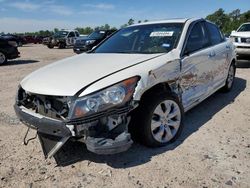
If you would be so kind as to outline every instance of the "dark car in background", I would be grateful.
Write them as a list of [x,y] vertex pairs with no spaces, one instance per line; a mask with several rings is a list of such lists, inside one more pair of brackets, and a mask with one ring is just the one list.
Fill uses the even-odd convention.
[[1,37],[0,35],[0,65],[1,65],[7,62],[8,59],[14,59],[18,57],[19,57],[20,52],[19,54],[17,47],[17,43],[16,41],[9,38],[10,39],[6,39],[6,37]]
[[102,41],[116,31],[117,30],[97,30],[92,33],[87,37],[84,38],[80,37],[77,39],[74,45],[73,51],[78,54],[91,50],[94,46],[96,46]]
[[43,41],[43,37],[41,36],[32,36],[28,35],[23,37],[26,39],[27,43],[41,44]]
[[0,36],[0,37],[5,39],[9,41],[15,41],[16,42],[18,46],[22,46],[23,44],[27,44],[27,43],[26,39],[22,36],[11,34],[4,34]]

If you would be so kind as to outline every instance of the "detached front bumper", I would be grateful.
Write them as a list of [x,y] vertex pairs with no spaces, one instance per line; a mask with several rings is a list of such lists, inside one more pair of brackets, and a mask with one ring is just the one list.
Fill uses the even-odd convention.
[[[80,133],[77,126],[81,125],[69,124],[66,122],[49,118],[33,112],[29,110],[23,106],[19,106],[15,103],[14,108],[16,113],[21,122],[22,122],[28,127],[36,130],[38,134],[39,139],[42,146],[45,158],[53,156],[69,139],[73,137],[77,139],[79,138]],[[131,139],[130,135],[125,129],[123,133],[122,131],[119,135],[112,139],[107,137],[100,137],[86,136],[84,143],[86,144],[88,150],[97,154],[112,154],[119,153],[125,151],[130,148],[133,142]],[[80,127],[84,127],[83,123]],[[78,135],[78,137],[75,136]]]

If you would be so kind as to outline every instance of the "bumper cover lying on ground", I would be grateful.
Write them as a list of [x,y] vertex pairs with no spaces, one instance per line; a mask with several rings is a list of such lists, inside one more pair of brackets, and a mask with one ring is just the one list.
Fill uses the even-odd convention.
[[[27,126],[33,129],[37,130],[38,135],[40,142],[42,146],[45,157],[52,157],[70,138],[75,136],[79,134],[75,126],[78,125],[71,125],[66,123],[66,122],[49,118],[36,113],[32,112],[24,107],[22,106],[18,106],[16,103],[14,107],[16,112],[16,113],[20,120]],[[112,139],[108,138],[103,138],[87,137],[85,143],[88,150],[97,154],[113,154],[125,151],[131,146],[133,142],[130,137],[130,134],[125,132],[119,134],[116,138]]]

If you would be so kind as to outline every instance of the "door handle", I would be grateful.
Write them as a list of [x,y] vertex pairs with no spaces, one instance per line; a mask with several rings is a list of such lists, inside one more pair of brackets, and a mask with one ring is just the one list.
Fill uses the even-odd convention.
[[210,52],[208,56],[210,58],[217,56],[215,55],[217,54],[213,51],[214,52]]

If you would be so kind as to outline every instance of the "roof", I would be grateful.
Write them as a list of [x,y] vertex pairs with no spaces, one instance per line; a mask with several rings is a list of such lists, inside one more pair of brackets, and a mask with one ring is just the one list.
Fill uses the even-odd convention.
[[162,20],[151,21],[135,24],[130,26],[146,25],[150,24],[154,24],[169,23],[184,23],[189,20],[192,21],[198,20],[200,18],[176,18],[172,19],[168,19]]

